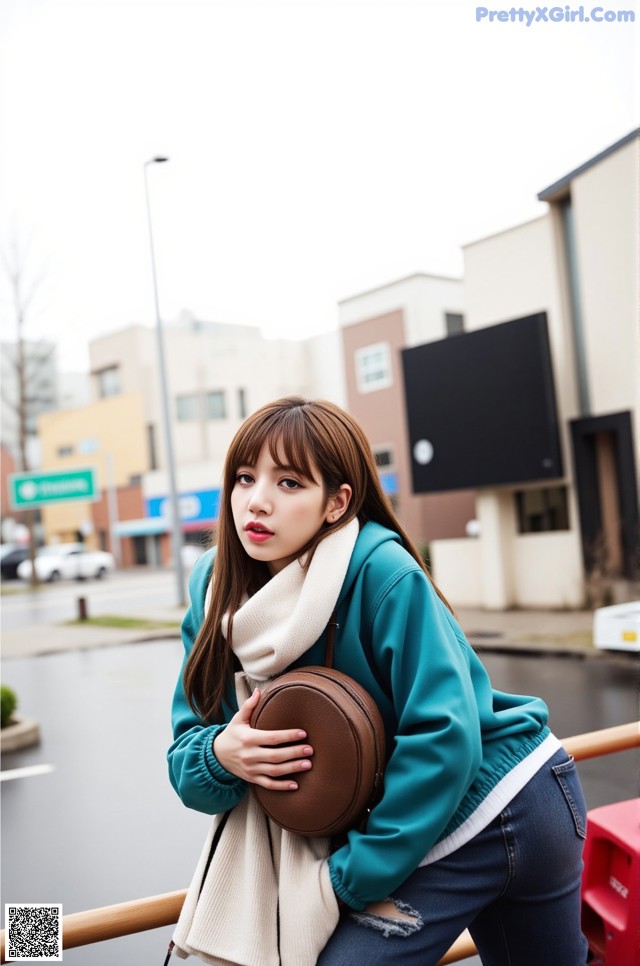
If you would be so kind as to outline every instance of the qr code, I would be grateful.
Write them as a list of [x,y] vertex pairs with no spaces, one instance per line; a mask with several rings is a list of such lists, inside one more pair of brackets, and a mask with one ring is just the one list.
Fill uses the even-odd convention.
[[62,961],[62,904],[30,903],[5,904],[6,938],[6,959],[17,961],[45,961],[58,962]]

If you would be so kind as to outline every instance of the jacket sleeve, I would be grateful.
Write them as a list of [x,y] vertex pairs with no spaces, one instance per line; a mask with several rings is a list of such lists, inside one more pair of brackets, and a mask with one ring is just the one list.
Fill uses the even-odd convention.
[[210,814],[226,811],[238,804],[246,792],[247,784],[241,779],[226,771],[217,760],[213,751],[213,740],[226,724],[205,725],[188,704],[183,687],[183,677],[185,665],[198,633],[204,617],[204,599],[212,565],[212,553],[208,553],[199,559],[194,567],[189,581],[190,603],[182,624],[182,637],[185,650],[185,655],[173,698],[172,711],[172,724],[174,740],[167,753],[170,781],[182,801],[187,807]]
[[427,577],[415,568],[407,568],[381,589],[373,603],[370,626],[374,659],[391,692],[397,724],[395,737],[386,769],[383,796],[369,816],[366,832],[351,831],[347,843],[333,854],[328,863],[336,894],[353,908],[363,910],[370,902],[385,899],[413,872],[442,833],[473,780],[482,760],[481,734],[477,705],[468,665],[468,653]]

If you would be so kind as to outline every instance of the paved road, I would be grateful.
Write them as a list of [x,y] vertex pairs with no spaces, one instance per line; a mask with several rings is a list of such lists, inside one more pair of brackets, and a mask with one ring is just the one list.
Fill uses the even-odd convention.
[[[51,773],[2,783],[3,901],[62,902],[67,913],[187,887],[209,824],[208,818],[183,808],[167,782],[164,757],[169,740],[169,702],[181,660],[181,645],[176,640],[75,652],[4,662],[4,680],[17,688],[24,713],[38,714],[44,735],[39,748],[2,757],[3,770],[43,763],[54,765]],[[483,659],[499,689],[541,694],[551,706],[551,724],[560,737],[634,720],[637,712],[637,680],[630,662],[585,660],[486,654]],[[64,962],[78,966],[160,966],[172,928],[65,952]],[[589,807],[635,796],[638,755],[634,750],[579,765]]]

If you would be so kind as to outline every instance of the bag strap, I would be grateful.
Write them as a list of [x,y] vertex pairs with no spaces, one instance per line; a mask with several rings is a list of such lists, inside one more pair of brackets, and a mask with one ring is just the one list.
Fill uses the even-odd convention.
[[[223,814],[223,815],[215,831],[206,864],[204,872],[200,886],[196,903],[199,901],[210,866],[221,836],[230,814],[230,809]],[[175,943],[172,939],[169,944],[167,954],[163,966],[169,966],[169,962],[172,957],[173,951],[175,947]]]
[[336,620],[336,610],[334,610],[329,620],[327,627],[327,644],[325,662],[325,667],[329,668],[333,668],[333,657],[334,651],[335,633],[339,626]]

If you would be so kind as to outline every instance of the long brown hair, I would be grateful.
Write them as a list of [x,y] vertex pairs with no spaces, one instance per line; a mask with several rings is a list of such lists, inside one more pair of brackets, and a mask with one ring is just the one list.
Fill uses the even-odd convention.
[[[365,433],[353,417],[335,404],[322,400],[309,401],[299,397],[287,397],[263,406],[242,424],[231,443],[225,462],[216,541],[217,545],[211,603],[185,668],[184,687],[190,705],[206,721],[218,721],[234,664],[231,644],[233,616],[246,595],[250,596],[268,581],[270,575],[266,564],[250,558],[243,548],[235,528],[230,499],[239,466],[255,465],[263,446],[267,445],[274,462],[288,464],[309,479],[321,480],[326,501],[336,494],[343,483],[351,484],[352,494],[348,507],[337,523],[324,525],[299,554],[307,553],[307,565],[321,540],[356,517],[361,527],[369,521],[374,521],[398,533],[408,551],[431,580],[422,557],[398,521],[381,486],[371,448]],[[221,633],[221,620],[229,613],[228,641]],[[436,591],[447,606],[447,602],[435,585]]]

